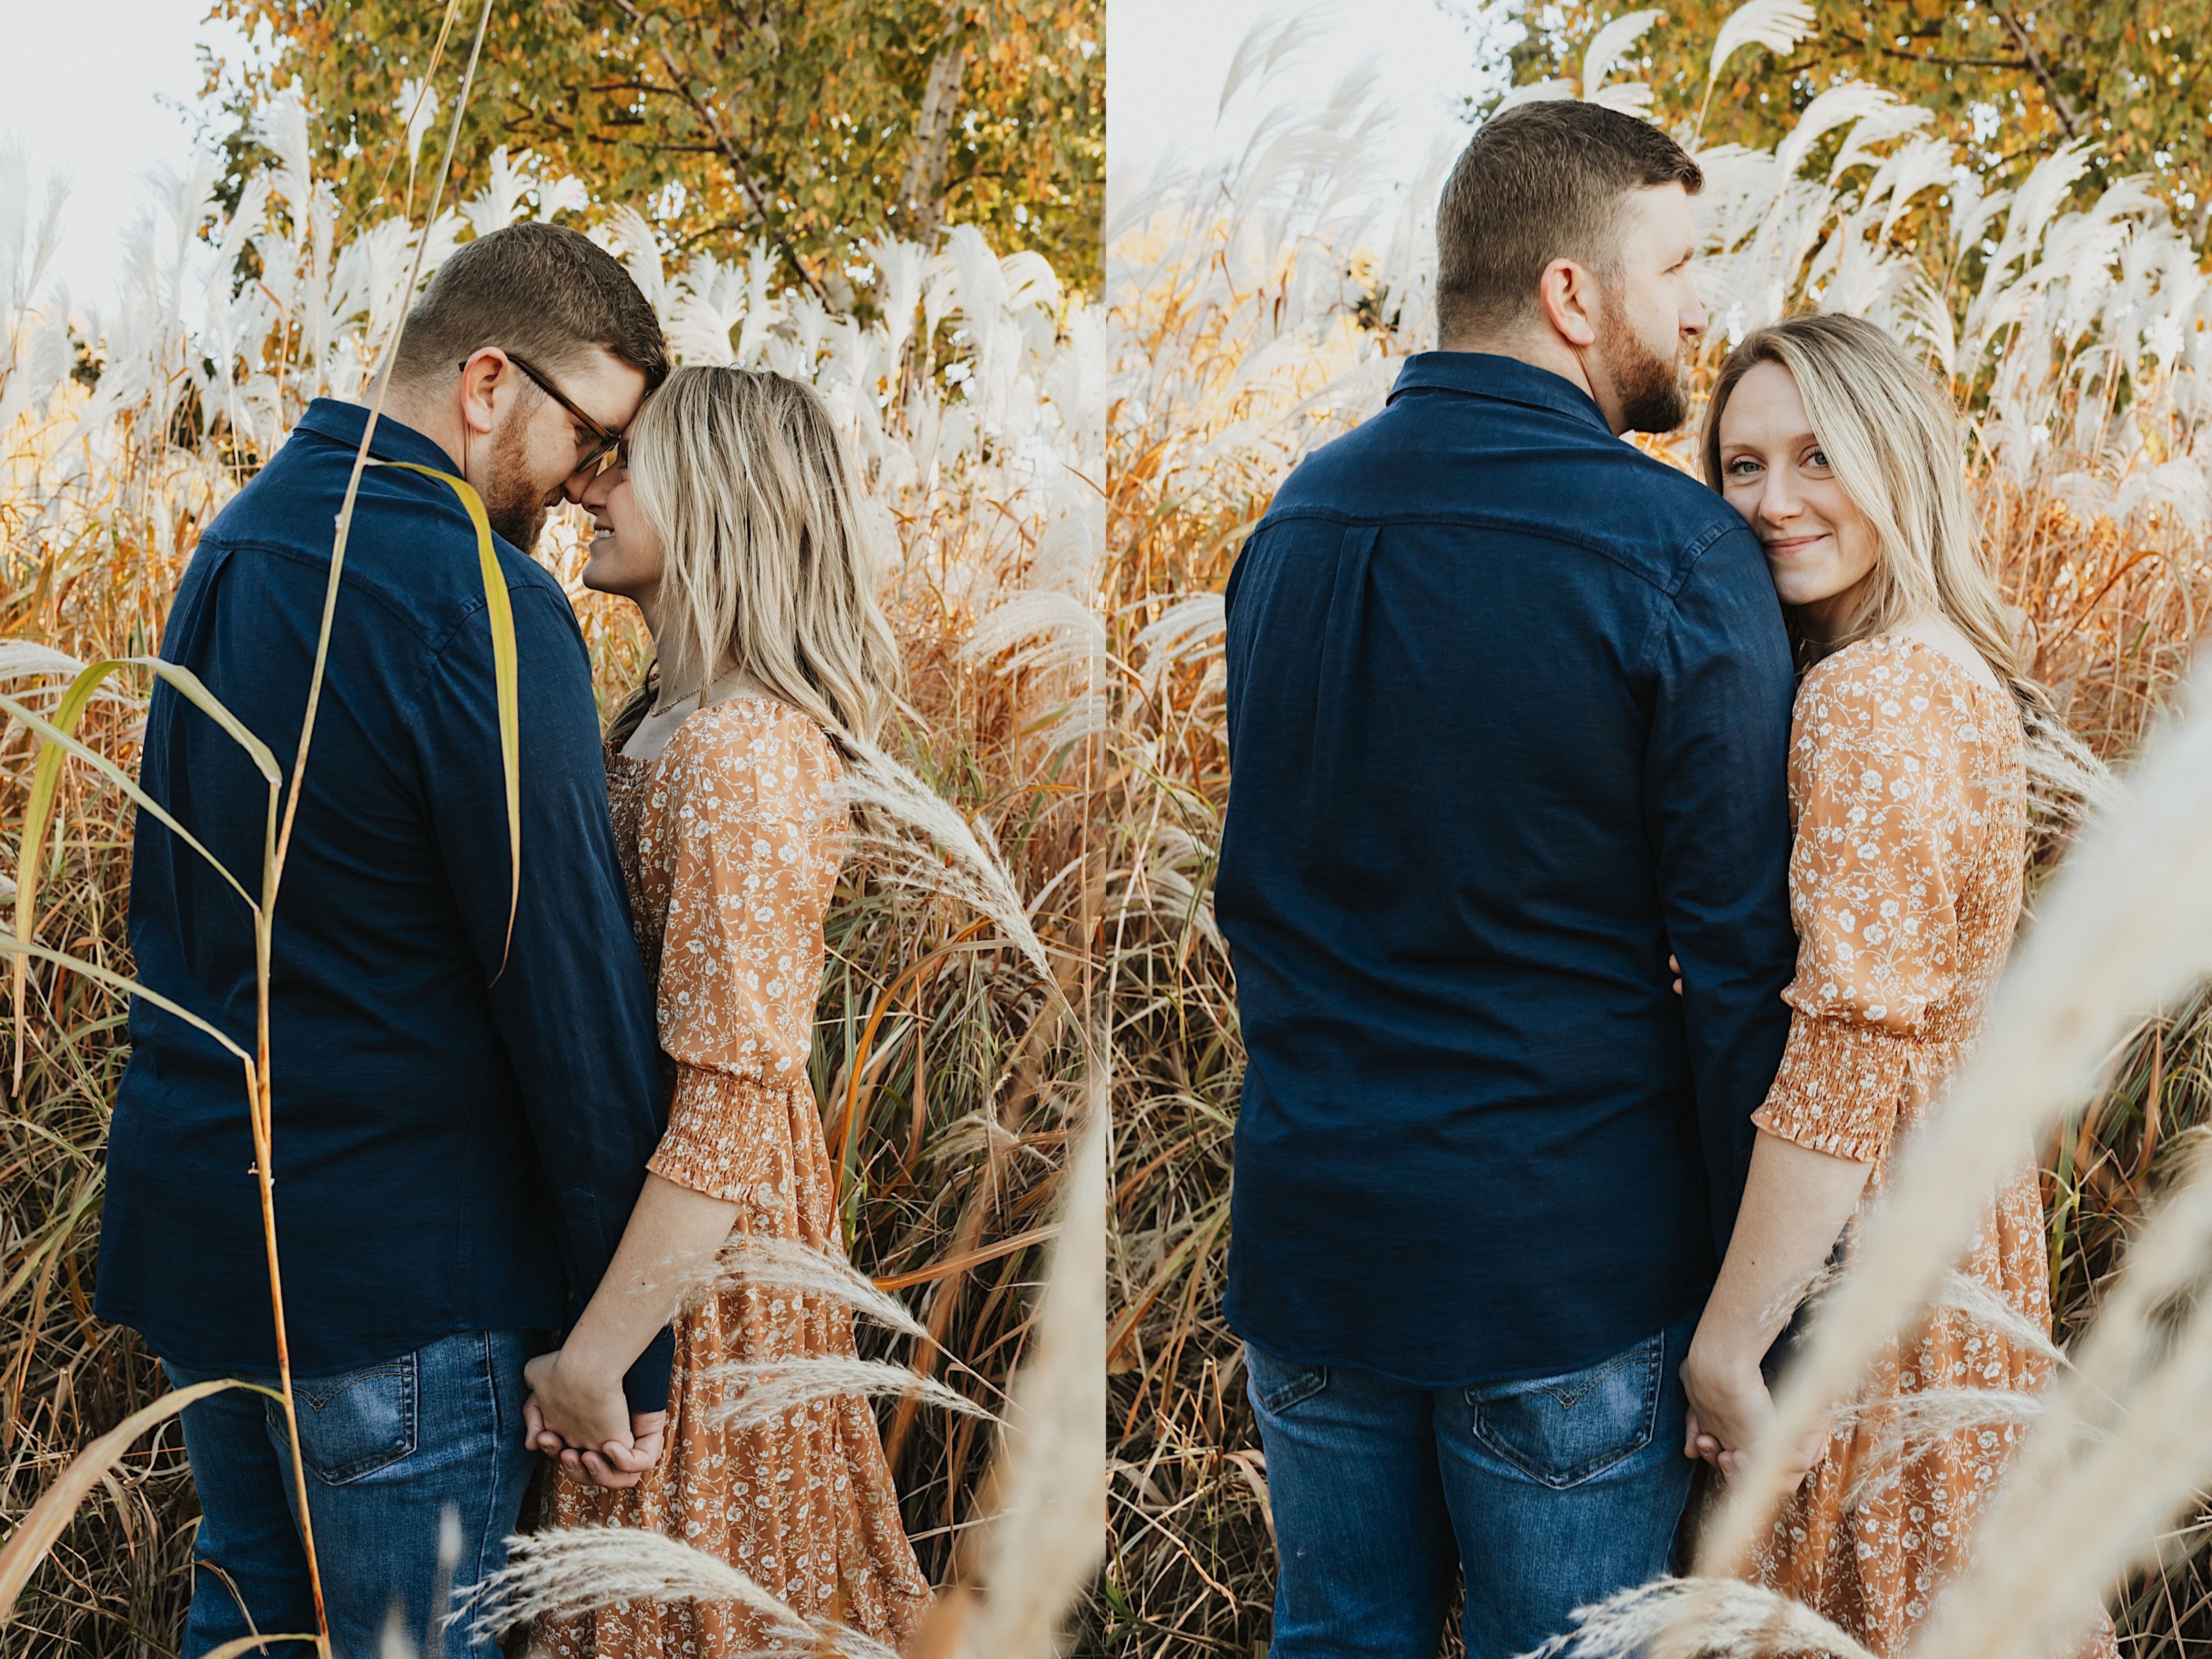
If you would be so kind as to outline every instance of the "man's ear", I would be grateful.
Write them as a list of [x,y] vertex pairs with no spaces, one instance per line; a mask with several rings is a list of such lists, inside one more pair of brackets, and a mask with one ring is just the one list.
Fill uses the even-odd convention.
[[1571,348],[1585,349],[1595,343],[1595,289],[1591,272],[1573,260],[1559,258],[1547,265],[1540,279],[1540,308],[1552,332]]
[[492,431],[504,390],[501,382],[508,368],[504,355],[494,347],[480,348],[462,365],[459,391],[462,420],[468,428],[482,434]]

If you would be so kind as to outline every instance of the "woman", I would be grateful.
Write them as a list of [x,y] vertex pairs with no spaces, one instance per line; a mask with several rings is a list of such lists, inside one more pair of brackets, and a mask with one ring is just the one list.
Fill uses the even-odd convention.
[[[809,388],[775,374],[690,368],[673,374],[635,422],[624,464],[600,476],[583,498],[597,525],[584,582],[635,601],[652,631],[659,670],[617,716],[607,743],[610,793],[639,944],[656,988],[660,1044],[675,1083],[668,1126],[613,1267],[560,1352],[532,1362],[533,1405],[601,1396],[670,1317],[684,1268],[710,1260],[734,1230],[838,1251],[830,1170],[807,1066],[824,945],[821,927],[846,842],[836,738],[872,738],[892,702],[896,650],[874,599],[848,466],[826,412]],[[787,1411],[768,1428],[733,1432],[713,1425],[703,1370],[733,1360],[855,1357],[850,1315],[837,1304],[778,1289],[723,1288],[677,1316],[674,1370],[659,1462],[565,1451],[547,1523],[653,1528],[732,1564],[802,1614],[828,1614],[894,1645],[909,1638],[930,1599],[906,1536],[872,1412],[860,1398],[826,1399]],[[535,1644],[561,1656],[706,1658],[761,1648],[765,1630],[732,1604],[634,1602],[539,1628]],[[642,1477],[623,1491],[571,1478],[587,1470],[599,1481]]]
[[[1724,1266],[1682,1368],[1691,1412],[1686,1452],[1730,1470],[1773,1419],[1760,1363],[1787,1320],[1791,1296],[1820,1268],[1882,1183],[1894,1148],[1928,1110],[1972,1042],[2020,917],[2026,852],[2022,708],[2042,706],[1978,544],[1957,417],[1947,395],[1879,329],[1854,317],[1808,314],[1751,335],[1729,356],[1703,431],[1705,473],[1759,537],[1806,669],[1796,704],[1790,785],[1795,830],[1790,887],[1800,948],[1786,1054],[1762,1108],[1747,1191]],[[1899,1654],[1942,1580],[1966,1557],[1975,1519],[2018,1439],[2017,1427],[1967,1429],[1883,1454],[1879,1411],[1813,1437],[1792,1461],[1796,1489],[1751,1562],[1752,1577],[1810,1606],[1882,1656]],[[2049,1382],[2049,1360],[1948,1309],[1886,1350],[1869,1383],[1872,1398],[1962,1388],[2035,1389]],[[1960,1267],[2040,1328],[2051,1320],[2044,1220],[2032,1148],[2025,1145]]]

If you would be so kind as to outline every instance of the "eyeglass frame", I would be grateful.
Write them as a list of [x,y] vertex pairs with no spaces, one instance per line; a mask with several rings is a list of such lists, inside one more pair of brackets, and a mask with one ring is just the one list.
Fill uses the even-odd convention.
[[[574,419],[588,429],[592,440],[591,447],[581,453],[572,471],[590,471],[595,477],[612,466],[627,467],[626,432],[608,428],[566,396],[547,374],[518,355],[501,348],[502,356],[562,407]],[[465,371],[468,360],[464,360],[459,367]]]

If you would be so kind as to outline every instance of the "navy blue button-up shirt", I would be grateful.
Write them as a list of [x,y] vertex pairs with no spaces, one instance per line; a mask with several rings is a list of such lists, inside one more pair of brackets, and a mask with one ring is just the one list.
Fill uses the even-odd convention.
[[[1778,600],[1755,538],[1718,495],[1614,437],[1593,400],[1563,378],[1508,357],[1432,352],[1407,362],[1385,411],[1299,465],[1243,550],[1227,586],[1230,786],[1216,910],[1231,948],[1248,1064],[1237,1135],[1227,1313],[1241,1335],[1294,1362],[1354,1365],[1431,1389],[1558,1373],[1607,1358],[1696,1307],[1710,1286],[1740,1198],[1758,1106],[1780,1060],[1795,945],[1786,895],[1792,665]],[[1686,994],[1670,990],[1669,951],[1680,957]]]
[[[651,996],[635,947],[611,830],[586,649],[558,582],[503,540],[496,543],[520,645],[522,872],[511,955],[506,952],[512,874],[490,644],[475,531],[446,483],[391,468],[370,467],[360,488],[303,793],[276,914],[270,1014],[274,1194],[291,1356],[301,1375],[349,1370],[458,1332],[560,1328],[598,1284],[635,1202],[665,1117]],[[112,1113],[96,1309],[141,1331],[158,1353],[196,1370],[275,1364],[263,1224],[240,1063],[209,1037],[141,998],[131,1009],[131,1056]],[[319,399],[281,451],[204,531],[176,596],[161,645],[268,745],[289,775],[298,746],[338,509],[367,410]],[[251,914],[240,896],[171,831],[139,815],[129,932],[140,980],[255,1050],[257,980]],[[162,685],[148,709],[143,784],[258,896],[267,808],[266,787],[243,752],[210,719]],[[377,424],[374,455],[454,471],[438,445],[386,417]],[[665,1402],[669,1346],[664,1335],[627,1379],[634,1408]]]

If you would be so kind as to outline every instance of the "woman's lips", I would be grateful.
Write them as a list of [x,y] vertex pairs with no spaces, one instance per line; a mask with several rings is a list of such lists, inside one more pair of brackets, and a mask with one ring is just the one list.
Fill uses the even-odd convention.
[[1764,544],[1766,552],[1772,556],[1787,556],[1802,551],[1825,539],[1825,535],[1813,535],[1767,540]]

